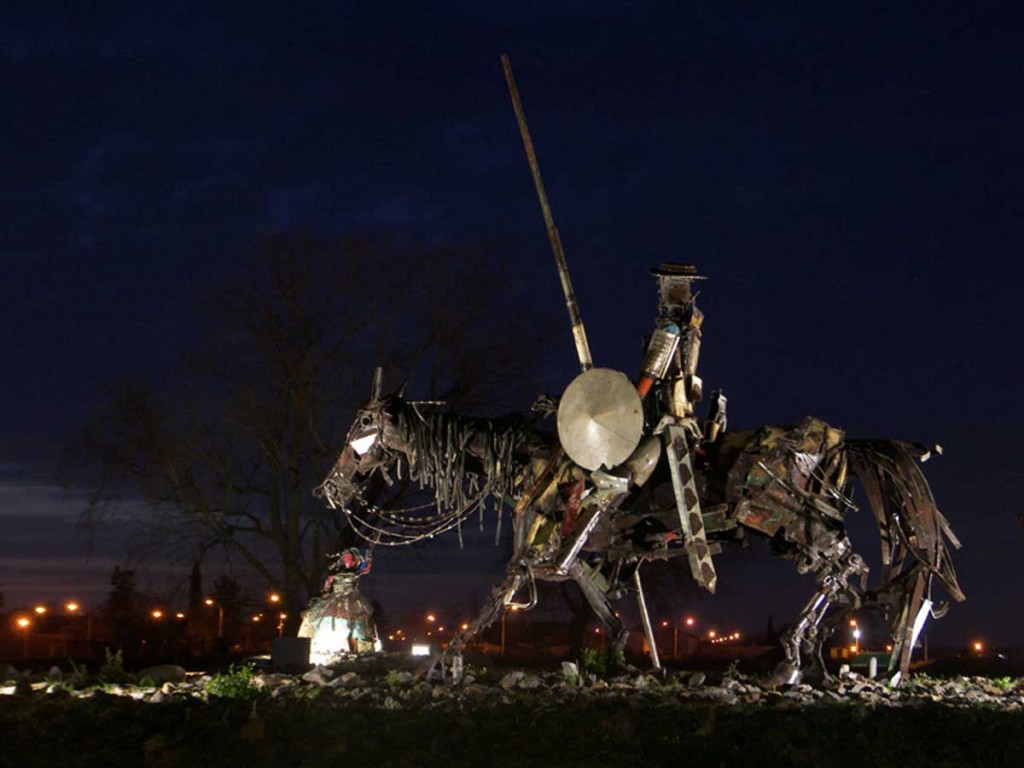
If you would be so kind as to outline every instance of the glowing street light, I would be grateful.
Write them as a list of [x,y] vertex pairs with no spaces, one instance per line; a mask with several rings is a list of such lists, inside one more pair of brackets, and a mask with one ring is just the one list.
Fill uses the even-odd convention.
[[151,617],[155,620],[159,620],[163,618],[164,614],[162,610],[158,609],[154,609],[151,613]]
[[182,620],[186,618],[186,614],[183,612],[178,612],[175,614],[175,618]]
[[978,653],[982,653],[984,649],[984,643],[981,641],[974,641],[972,645],[974,652]]
[[216,606],[218,610],[218,620],[217,637],[223,637],[224,612],[223,607],[214,598],[206,598],[203,603],[209,606]]
[[16,619],[15,623],[19,630],[21,630],[23,634],[23,658],[27,659],[29,656],[29,632],[32,623],[29,618],[22,616]]
[[425,618],[428,623],[433,623],[436,621],[436,617],[434,614],[430,613],[428,614],[427,614]]
[[68,601],[64,607],[67,612],[72,614],[77,613],[80,609],[80,604],[74,601]]
[[277,593],[271,593],[268,598],[270,603],[277,604],[281,602],[281,596]]
[[717,637],[717,633],[716,630],[712,629],[710,630],[709,630],[707,634],[708,638],[713,640]]
[[33,610],[36,614],[41,616],[46,614],[48,610],[45,605],[36,605]]

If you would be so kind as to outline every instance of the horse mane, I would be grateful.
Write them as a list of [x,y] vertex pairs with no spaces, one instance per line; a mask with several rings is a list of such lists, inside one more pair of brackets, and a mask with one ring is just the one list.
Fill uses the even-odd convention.
[[428,411],[415,403],[396,398],[392,409],[402,446],[395,446],[404,454],[408,464],[410,478],[419,483],[420,489],[432,489],[439,509],[470,511],[483,506],[490,497],[500,504],[505,498],[514,496],[522,477],[522,467],[515,456],[525,445],[536,441],[538,436],[519,420],[507,419],[492,420],[460,416],[432,408]]

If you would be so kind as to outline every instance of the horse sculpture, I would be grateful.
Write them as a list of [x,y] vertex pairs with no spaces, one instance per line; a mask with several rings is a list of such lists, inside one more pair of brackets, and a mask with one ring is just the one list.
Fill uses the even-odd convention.
[[[937,578],[955,600],[963,599],[946,545],[960,546],[937,506],[918,464],[929,455],[925,447],[894,440],[845,441],[843,432],[809,416],[799,424],[732,433],[726,430],[725,398],[715,391],[705,418],[696,415],[703,389],[697,371],[703,317],[691,285],[702,278],[691,265],[665,264],[654,270],[659,290],[658,322],[648,342],[639,378],[633,383],[622,373],[594,366],[508,58],[501,59],[560,278],[582,372],[556,401],[541,403],[557,415],[557,436],[527,429],[522,422],[469,419],[381,393],[379,370],[370,402],[358,414],[338,460],[316,493],[345,514],[375,544],[403,544],[458,528],[466,517],[492,497],[501,506],[512,506],[513,550],[504,583],[494,589],[477,617],[432,664],[443,674],[461,677],[461,648],[509,606],[529,608],[536,602],[535,581],[574,580],[621,650],[628,635],[608,602],[629,590],[635,592],[654,667],[660,666],[640,579],[640,565],[649,560],[686,556],[695,582],[712,593],[717,579],[714,556],[748,536],[768,538],[776,554],[796,560],[800,573],[815,573],[817,588],[782,641],[785,658],[774,674],[780,683],[825,675],[821,649],[830,630],[852,610],[875,607],[892,622],[893,646],[890,668],[895,683],[907,673],[914,644],[932,608],[931,587]],[[880,532],[883,567],[879,586],[868,590],[866,562],[854,551],[844,528],[853,478],[861,483]],[[389,478],[405,465],[411,478],[434,490],[437,514],[388,511],[372,505],[363,489],[373,477]]]
[[[688,486],[698,491],[700,512],[681,525],[665,427],[652,426],[628,459],[612,469],[586,470],[569,457],[555,436],[526,428],[523,421],[471,419],[381,392],[379,369],[371,400],[357,415],[339,458],[315,493],[346,516],[373,544],[404,544],[456,528],[490,498],[501,508],[512,507],[513,550],[504,582],[494,589],[478,615],[435,661],[435,668],[457,680],[461,674],[461,651],[468,640],[494,622],[507,606],[528,609],[536,603],[535,581],[575,581],[620,650],[628,635],[609,602],[628,591],[636,592],[655,667],[659,665],[644,602],[639,568],[646,561],[687,555],[699,582],[714,591],[712,556],[750,536],[767,538],[778,555],[796,560],[798,572],[815,574],[816,590],[792,626],[781,638],[785,657],[774,674],[777,682],[819,679],[826,674],[820,652],[830,631],[853,609],[876,608],[891,622],[894,646],[890,666],[895,684],[908,672],[913,646],[932,608],[931,589],[936,577],[955,600],[963,599],[946,545],[960,546],[938,509],[918,464],[926,452],[921,446],[894,440],[845,440],[841,432],[810,416],[795,426],[764,426],[757,430],[731,433],[691,419],[685,434],[694,474]],[[880,585],[867,589],[867,566],[852,547],[844,527],[844,516],[854,508],[850,500],[851,478],[860,480],[881,534],[883,571]],[[435,493],[436,512],[389,511],[368,504],[362,491],[373,477],[401,476],[404,466],[410,478]]]

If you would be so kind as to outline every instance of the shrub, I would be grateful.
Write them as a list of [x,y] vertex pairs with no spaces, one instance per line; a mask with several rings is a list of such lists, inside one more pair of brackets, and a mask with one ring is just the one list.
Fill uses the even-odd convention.
[[213,675],[203,688],[208,694],[224,698],[231,698],[242,699],[254,697],[259,691],[254,679],[253,666],[249,664],[236,665],[232,664],[226,672]]
[[111,652],[110,648],[105,648],[105,660],[97,675],[99,680],[104,683],[121,683],[128,682],[130,678],[124,668],[122,651],[119,647],[116,652]]

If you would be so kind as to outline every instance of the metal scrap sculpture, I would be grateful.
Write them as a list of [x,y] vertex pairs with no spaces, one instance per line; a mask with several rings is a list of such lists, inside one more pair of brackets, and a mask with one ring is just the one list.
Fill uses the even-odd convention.
[[[658,281],[659,313],[636,381],[615,370],[594,368],[508,61],[503,57],[506,75],[562,283],[582,371],[558,400],[538,401],[557,415],[557,435],[528,429],[522,420],[491,421],[467,418],[395,395],[383,396],[378,369],[370,402],[358,413],[337,463],[315,492],[340,511],[375,545],[402,545],[458,528],[490,499],[496,503],[500,533],[503,507],[511,507],[513,549],[504,582],[494,589],[479,614],[433,663],[434,669],[456,681],[461,675],[461,652],[468,640],[494,622],[507,607],[530,608],[536,603],[536,582],[574,580],[620,650],[628,637],[609,601],[634,592],[654,667],[660,666],[640,577],[643,562],[684,556],[695,581],[713,594],[717,578],[715,558],[724,547],[755,536],[769,540],[775,553],[796,561],[798,572],[815,574],[816,590],[782,640],[785,657],[774,674],[780,684],[824,677],[823,641],[851,610],[875,608],[892,624],[893,646],[890,667],[895,684],[906,675],[915,643],[927,618],[945,611],[933,608],[932,587],[936,578],[954,599],[963,600],[947,547],[960,545],[936,504],[918,464],[929,456],[924,446],[893,440],[845,440],[843,432],[810,416],[798,424],[738,432],[727,431],[725,396],[715,391],[703,418],[695,409],[703,394],[697,370],[703,316],[696,304],[693,282],[702,279],[691,266],[666,264],[653,271]],[[876,521],[881,540],[883,568],[879,585],[868,589],[866,563],[852,548],[844,526],[854,479],[860,483]],[[362,491],[370,477],[400,475],[404,468],[421,487],[433,489],[432,511],[390,511],[370,504]]]
[[354,547],[328,556],[328,574],[321,595],[313,599],[302,617],[297,637],[310,639],[310,661],[320,664],[328,664],[354,655],[380,650],[381,645],[373,619],[373,607],[357,589],[357,580],[370,571],[373,562]]

